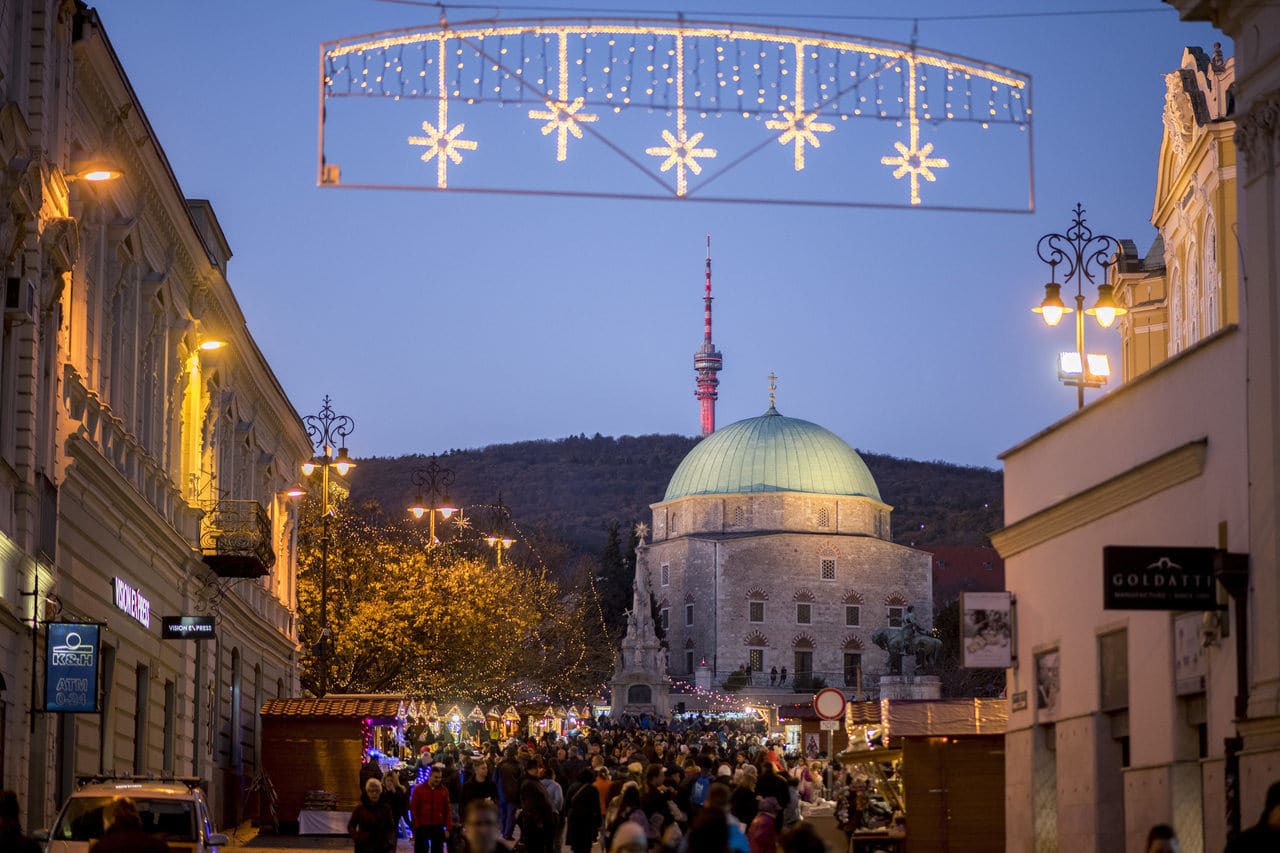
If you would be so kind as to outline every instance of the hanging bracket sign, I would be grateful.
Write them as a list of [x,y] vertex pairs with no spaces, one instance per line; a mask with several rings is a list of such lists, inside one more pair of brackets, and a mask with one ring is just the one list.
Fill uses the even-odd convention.
[[1104,609],[1204,611],[1224,609],[1224,605],[1218,603],[1215,570],[1221,550],[1204,547],[1158,547],[1106,546],[1103,550],[1104,588]]
[[45,711],[60,713],[96,713],[100,710],[98,705],[101,625],[91,623],[55,623],[48,624],[45,676]]
[[162,629],[161,638],[167,640],[200,640],[211,639],[215,637],[215,621],[213,616],[163,616],[162,621]]

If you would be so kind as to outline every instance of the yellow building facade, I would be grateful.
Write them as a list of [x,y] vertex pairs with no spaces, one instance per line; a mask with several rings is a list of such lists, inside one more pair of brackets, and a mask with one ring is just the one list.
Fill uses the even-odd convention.
[[1225,326],[1239,322],[1239,288],[1238,277],[1235,123],[1231,117],[1235,62],[1216,48],[1212,53],[1198,48],[1185,49],[1180,67],[1165,76],[1164,132],[1159,156],[1151,221],[1159,233],[1144,258],[1139,256],[1134,241],[1124,240],[1108,275],[1118,301],[1129,310],[1117,320],[1121,341],[1123,381],[1128,381]]
[[[284,495],[312,450],[304,427],[249,332],[228,280],[230,249],[208,201],[186,199],[94,10],[65,0],[19,0],[0,19],[0,55],[9,59],[0,76],[0,236],[6,300],[0,339],[0,787],[18,790],[26,827],[45,827],[82,773],[192,774],[208,779],[214,812],[223,823],[236,819],[244,788],[259,766],[259,708],[266,700],[293,695],[297,687],[295,512]],[[98,713],[56,714],[45,711],[42,674],[48,621],[100,623]],[[212,616],[217,637],[202,641],[162,639],[162,616]]]

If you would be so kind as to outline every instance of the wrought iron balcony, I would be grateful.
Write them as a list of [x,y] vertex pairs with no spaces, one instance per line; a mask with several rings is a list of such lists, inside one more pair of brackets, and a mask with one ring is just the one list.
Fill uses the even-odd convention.
[[225,578],[256,578],[265,575],[274,564],[276,556],[273,550],[270,520],[261,504],[253,500],[219,500],[207,509],[202,525],[200,546],[205,563],[218,575]]

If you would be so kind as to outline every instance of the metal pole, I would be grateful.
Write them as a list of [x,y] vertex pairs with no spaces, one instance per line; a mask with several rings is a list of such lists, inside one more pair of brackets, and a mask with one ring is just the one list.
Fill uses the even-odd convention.
[[325,447],[325,461],[322,467],[322,499],[321,580],[321,608],[320,661],[321,667],[319,683],[319,690],[321,698],[327,694],[328,680],[328,645],[329,635],[327,609],[328,565],[328,551],[330,538],[329,527],[329,484],[328,480],[330,451]]
[[[436,542],[435,531],[435,518],[436,510],[433,505],[429,510],[430,515],[429,528],[429,547],[434,547]],[[434,504],[435,500],[434,495],[432,497],[432,503]]]
[[30,731],[33,736],[36,729],[36,719],[38,699],[37,681],[38,661],[38,635],[39,615],[38,611],[39,593],[39,568],[35,565],[33,573],[32,608],[31,633],[32,638],[31,647],[31,666],[30,723]]
[[1084,405],[1084,394],[1087,371],[1086,367],[1087,363],[1084,348],[1084,295],[1078,290],[1083,287],[1081,281],[1077,277],[1078,291],[1076,298],[1076,345],[1078,356],[1080,360],[1080,371],[1077,382],[1077,391],[1078,409],[1082,409]]

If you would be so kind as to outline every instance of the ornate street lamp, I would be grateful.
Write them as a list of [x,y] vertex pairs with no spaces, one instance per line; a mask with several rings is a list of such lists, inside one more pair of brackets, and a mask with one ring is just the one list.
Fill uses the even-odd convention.
[[[1114,300],[1112,287],[1106,279],[1112,256],[1119,247],[1118,239],[1105,235],[1096,235],[1086,226],[1083,207],[1078,203],[1073,212],[1074,220],[1065,234],[1051,233],[1042,236],[1037,244],[1037,254],[1051,269],[1050,282],[1045,284],[1045,295],[1040,305],[1031,310],[1041,315],[1048,327],[1056,326],[1065,314],[1074,312],[1076,316],[1076,352],[1061,354],[1059,376],[1065,384],[1076,385],[1078,408],[1083,408],[1085,387],[1098,387],[1106,382],[1109,372],[1105,355],[1087,354],[1084,348],[1084,314],[1094,316],[1101,328],[1110,328],[1117,316],[1128,312]],[[1066,305],[1061,298],[1061,285],[1056,278],[1059,264],[1063,265],[1063,284],[1076,284],[1075,308]],[[1099,277],[1097,302],[1085,310],[1083,288],[1086,280],[1092,285],[1095,281],[1095,276]]]
[[435,532],[435,517],[438,512],[444,520],[448,520],[458,509],[452,502],[448,492],[456,477],[452,470],[439,465],[437,458],[434,454],[426,466],[415,469],[410,478],[417,490],[413,503],[408,509],[415,519],[420,519],[425,515],[429,515],[429,545],[433,548],[437,543]]
[[322,524],[321,549],[320,636],[317,649],[320,665],[318,692],[321,697],[327,694],[329,658],[333,643],[328,624],[327,594],[328,590],[328,552],[330,541],[330,469],[336,470],[337,474],[344,477],[357,464],[350,458],[346,442],[346,437],[354,431],[355,423],[351,417],[337,414],[332,407],[330,397],[325,395],[319,414],[304,416],[303,421],[317,454],[302,466],[302,473],[309,477],[319,471],[321,478],[321,502]]
[[490,533],[485,537],[485,541],[488,545],[496,550],[497,560],[497,566],[501,568],[503,561],[503,551],[511,548],[517,539],[510,536],[508,532],[510,513],[502,499],[501,493],[499,493],[497,500],[491,511],[491,519]]

